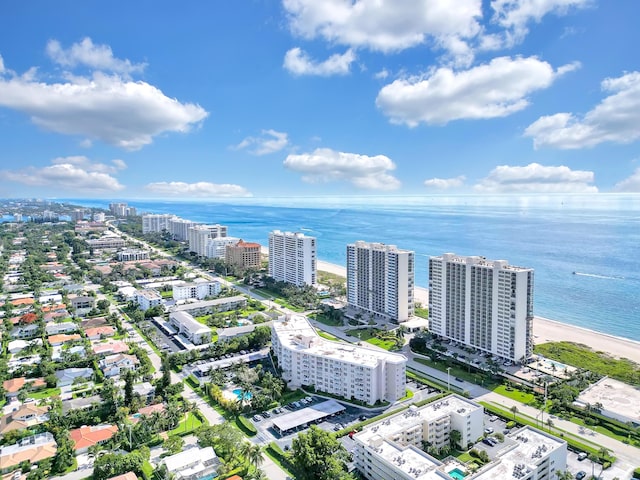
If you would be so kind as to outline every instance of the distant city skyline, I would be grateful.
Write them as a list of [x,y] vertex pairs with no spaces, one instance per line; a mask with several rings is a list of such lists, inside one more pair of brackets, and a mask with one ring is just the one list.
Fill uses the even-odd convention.
[[258,198],[292,196],[392,195],[640,192],[640,67],[633,49],[640,36],[634,23],[640,10],[638,1],[568,0],[459,0],[454,7],[446,0],[381,1],[301,0],[234,2],[219,5],[196,1],[177,8],[168,2],[51,3],[42,0],[2,6],[0,14],[0,197],[147,199]]

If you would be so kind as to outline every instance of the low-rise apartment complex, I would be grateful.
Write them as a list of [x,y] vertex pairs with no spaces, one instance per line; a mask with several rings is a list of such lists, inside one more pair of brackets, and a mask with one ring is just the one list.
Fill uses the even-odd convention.
[[272,347],[283,373],[283,379],[293,388],[305,385],[314,386],[316,390],[351,399],[351,398],[371,404],[381,401],[395,402],[406,394],[406,357],[399,354],[386,352],[353,345],[328,341],[319,336],[306,318],[301,315],[288,315],[272,323]]
[[212,281],[208,282],[200,282],[188,283],[180,285],[173,285],[173,299],[177,301],[179,300],[194,299],[202,300],[210,296],[215,296],[219,294],[221,289],[221,284],[217,281]]

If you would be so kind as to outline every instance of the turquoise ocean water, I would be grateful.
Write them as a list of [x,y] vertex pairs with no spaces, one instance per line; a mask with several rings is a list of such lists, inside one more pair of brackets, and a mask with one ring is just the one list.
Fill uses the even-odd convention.
[[[405,197],[284,198],[230,200],[226,202],[128,201],[141,212],[171,213],[191,220],[228,225],[230,235],[267,245],[268,231],[275,229],[303,232],[317,237],[319,259],[341,265],[345,264],[346,244],[357,240],[374,241],[397,245],[416,252],[416,285],[427,287],[428,256],[450,252],[465,255],[478,255],[493,259],[507,259],[511,264],[535,268],[534,310],[536,315],[640,341],[640,196],[599,194],[590,196],[568,195],[516,197],[509,196]],[[70,200],[84,205],[107,208],[108,201],[83,200]]]

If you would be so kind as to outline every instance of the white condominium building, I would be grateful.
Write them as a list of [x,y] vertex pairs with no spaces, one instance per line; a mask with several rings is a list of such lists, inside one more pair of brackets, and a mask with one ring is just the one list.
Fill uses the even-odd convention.
[[269,275],[276,280],[293,284],[297,286],[310,285],[315,285],[317,281],[316,250],[316,238],[299,233],[283,232],[276,230],[269,233]]
[[394,402],[406,394],[406,357],[400,354],[386,352],[348,344],[328,341],[319,336],[305,317],[301,315],[288,315],[272,323],[272,347],[282,371],[282,376],[291,388],[296,388],[303,385],[315,386],[316,391],[325,392],[348,399],[352,398],[370,404],[380,401]]
[[219,294],[221,289],[221,284],[217,281],[212,281],[210,282],[198,282],[179,285],[173,285],[173,299],[177,301],[179,300],[194,299],[202,300],[210,296],[215,296]]
[[145,234],[153,232],[161,232],[165,230],[169,231],[169,221],[177,217],[171,214],[149,214],[142,216],[142,233]]
[[179,217],[175,217],[170,219],[168,223],[168,230],[172,235],[175,240],[182,241],[188,241],[188,230],[195,226],[200,225],[200,223],[187,220]]
[[141,310],[145,311],[151,308],[162,304],[162,298],[160,294],[155,290],[151,289],[145,289],[137,292],[136,296],[136,300]]
[[347,246],[347,297],[349,306],[375,315],[379,315],[397,322],[403,322],[414,316],[414,251],[398,249],[395,245],[387,245],[380,243],[370,243],[359,241]]
[[189,250],[196,253],[200,256],[206,256],[208,240],[227,236],[227,227],[220,225],[197,225],[189,228],[187,238],[189,245]]
[[226,251],[226,247],[228,246],[237,244],[240,240],[240,238],[234,237],[220,237],[218,238],[210,238],[206,240],[205,251],[205,256],[208,258],[212,258],[225,259]]
[[532,353],[533,293],[534,269],[512,266],[505,260],[494,261],[475,256],[466,257],[448,253],[441,256],[431,257],[429,261],[429,328],[432,333],[456,341],[502,358],[517,362],[530,357]]
[[145,250],[135,249],[127,249],[117,252],[117,259],[124,262],[129,261],[134,261],[149,260],[149,251]]
[[556,472],[566,470],[567,442],[530,427],[522,428],[505,437],[495,459],[473,473],[468,472],[465,465],[452,460],[443,463],[422,450],[423,441],[438,449],[448,445],[451,431],[456,430],[461,433],[461,443],[467,448],[483,435],[483,407],[476,403],[454,395],[421,407],[412,406],[407,410],[367,426],[353,437],[355,444],[354,459],[357,470],[368,480],[449,480],[463,476],[467,480],[556,480]]

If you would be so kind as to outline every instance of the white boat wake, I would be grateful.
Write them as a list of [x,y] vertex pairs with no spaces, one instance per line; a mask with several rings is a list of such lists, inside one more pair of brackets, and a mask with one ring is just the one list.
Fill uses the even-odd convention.
[[611,276],[595,274],[578,272],[573,272],[574,275],[590,277],[595,278],[605,279],[620,280],[624,280],[625,278],[626,277],[618,276]]

